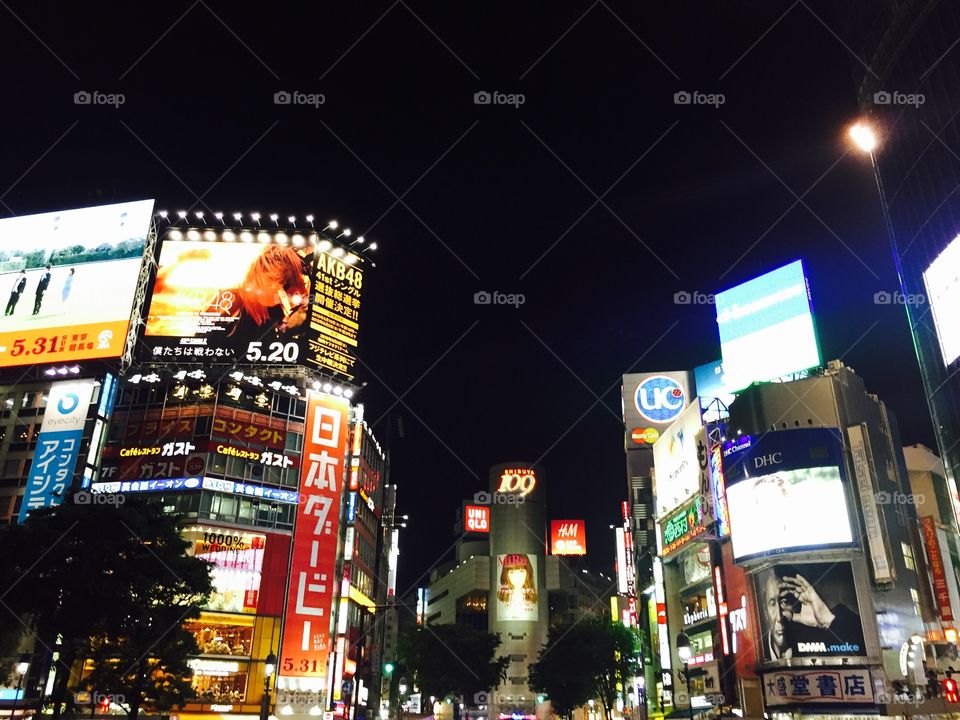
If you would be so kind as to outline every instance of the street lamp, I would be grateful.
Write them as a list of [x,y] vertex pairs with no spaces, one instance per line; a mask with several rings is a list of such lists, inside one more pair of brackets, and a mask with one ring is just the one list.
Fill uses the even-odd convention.
[[18,682],[14,697],[14,701],[11,711],[11,720],[14,720],[24,678],[29,669],[29,662],[21,661],[14,667],[18,676]]
[[685,677],[687,696],[689,719],[693,720],[693,710],[691,692],[690,672],[689,663],[692,656],[692,649],[689,637],[685,633],[681,632],[677,635],[676,641],[678,657],[683,664],[684,668],[683,672]]
[[276,670],[277,656],[271,651],[265,659],[264,664],[264,688],[261,703],[260,720],[269,720],[270,694],[271,693],[270,680]]

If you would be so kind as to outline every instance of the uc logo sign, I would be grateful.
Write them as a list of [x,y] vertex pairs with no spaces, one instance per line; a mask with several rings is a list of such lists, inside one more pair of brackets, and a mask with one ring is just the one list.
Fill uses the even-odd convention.
[[650,422],[658,424],[668,424],[680,414],[685,404],[685,395],[683,389],[679,383],[671,378],[663,375],[656,375],[647,378],[638,385],[635,391],[635,406],[640,415]]
[[79,396],[75,393],[66,393],[59,401],[57,405],[58,411],[63,415],[68,415],[74,411],[79,406]]

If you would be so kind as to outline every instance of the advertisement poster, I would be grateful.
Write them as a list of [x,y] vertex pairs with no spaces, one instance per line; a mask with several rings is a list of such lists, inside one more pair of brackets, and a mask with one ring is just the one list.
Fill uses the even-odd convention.
[[347,400],[310,391],[307,401],[307,413],[300,487],[301,502],[294,531],[287,608],[284,624],[279,674],[288,677],[324,677],[326,672],[327,659],[331,649],[330,628],[336,578],[334,577],[341,501],[343,488],[349,418],[349,404]]
[[724,385],[729,392],[735,392],[753,383],[772,380],[820,365],[821,359],[807,283],[802,261],[798,260],[715,295],[715,305],[721,345]]
[[847,505],[845,484],[841,475],[842,458],[840,442],[836,432],[826,429],[798,429],[771,432],[758,436],[742,436],[724,445],[723,471],[734,554],[738,561],[761,555],[809,548],[851,545],[853,540]]
[[84,427],[95,384],[95,380],[78,380],[80,381],[55,383],[51,386],[27,481],[24,497],[19,515],[19,522],[24,522],[30,511],[40,508],[59,505],[66,490],[70,487],[76,467]]
[[920,522],[924,543],[926,547],[929,566],[933,582],[934,598],[942,620],[951,623],[954,619],[943,556],[938,538],[938,533],[934,516],[920,516]]
[[141,201],[16,217],[0,220],[0,294],[6,301],[3,318],[0,322],[0,368],[45,362],[62,362],[119,357],[123,352],[147,235],[152,221],[153,200]]
[[537,622],[539,618],[537,578],[537,559],[535,555],[521,554],[507,554],[497,556],[499,582],[497,593],[497,621],[524,621]]
[[579,520],[551,520],[551,555],[586,555],[585,520]]
[[763,674],[763,680],[765,701],[768,706],[836,703],[853,704],[874,702],[873,683],[868,669],[822,670],[808,671],[786,671]]
[[675,420],[691,401],[693,394],[689,373],[685,371],[667,371],[656,373],[640,373],[623,375],[622,402],[626,436],[625,445],[628,449],[652,446],[667,427]]
[[191,527],[184,530],[184,538],[191,543],[191,554],[211,563],[214,590],[205,606],[206,610],[242,613],[255,613],[258,603],[266,539],[264,535],[220,528],[207,528]]
[[180,230],[167,234],[161,249],[144,335],[144,360],[226,363],[241,362],[267,365],[306,364],[351,378],[357,341],[359,311],[364,272],[356,255],[334,257],[337,248],[328,252],[302,241],[298,247],[277,242],[269,235],[265,242],[244,231],[233,241],[234,233],[224,233],[214,240],[184,239]]
[[778,564],[754,575],[754,579],[761,633],[761,656],[764,663],[803,657],[829,658],[867,656],[852,567],[848,561],[823,563]]
[[655,477],[654,487],[656,502],[656,512],[658,518],[677,507],[698,492],[703,492],[709,489],[702,486],[699,457],[705,457],[706,450],[698,435],[703,426],[701,418],[699,404],[693,403],[667,428],[653,446]]

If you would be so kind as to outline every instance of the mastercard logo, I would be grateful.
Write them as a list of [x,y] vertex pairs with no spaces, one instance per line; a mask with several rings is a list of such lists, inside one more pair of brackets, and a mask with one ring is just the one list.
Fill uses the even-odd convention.
[[636,444],[653,444],[661,436],[657,429],[651,427],[649,428],[634,428],[631,432],[631,439]]

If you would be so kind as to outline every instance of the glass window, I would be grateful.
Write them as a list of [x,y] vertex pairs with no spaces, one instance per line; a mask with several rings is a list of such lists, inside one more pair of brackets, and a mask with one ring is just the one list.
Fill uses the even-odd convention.
[[906,568],[910,570],[916,571],[916,567],[912,547],[907,543],[901,541],[901,546]]
[[21,470],[21,462],[18,458],[14,460],[7,460],[4,465],[3,474],[3,478],[15,478],[19,477]]
[[302,435],[299,433],[291,432],[287,432],[285,442],[285,450],[291,452],[299,452],[302,448]]
[[208,655],[250,656],[253,633],[252,621],[250,625],[238,624],[233,621],[226,621],[203,612],[199,620],[186,622],[184,628],[193,635],[197,643],[201,653]]
[[197,659],[190,662],[194,672],[192,680],[192,686],[200,703],[237,704],[244,701],[247,679],[248,663],[239,663],[235,661],[224,661]]

